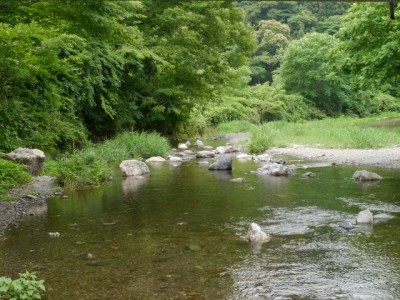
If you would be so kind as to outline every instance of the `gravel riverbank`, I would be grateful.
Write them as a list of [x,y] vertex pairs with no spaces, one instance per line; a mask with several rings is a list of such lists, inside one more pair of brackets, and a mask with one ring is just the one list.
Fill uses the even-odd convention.
[[293,147],[283,148],[271,148],[265,152],[273,156],[281,155],[288,155],[297,157],[303,159],[315,161],[320,161],[334,163],[341,165],[351,165],[370,166],[386,168],[396,168],[400,169],[400,148],[396,147],[376,149],[322,149],[302,146],[300,145],[294,145]]
[[13,190],[9,193],[9,197],[16,200],[0,201],[0,235],[10,226],[17,226],[22,219],[27,216],[34,216],[47,212],[47,205],[46,200],[49,198],[60,194],[61,190],[56,184],[54,177],[46,176],[36,176],[32,182],[20,188]]

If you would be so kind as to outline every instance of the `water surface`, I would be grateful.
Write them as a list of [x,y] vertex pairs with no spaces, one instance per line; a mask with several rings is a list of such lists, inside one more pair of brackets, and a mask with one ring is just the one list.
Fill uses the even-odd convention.
[[[20,227],[7,231],[7,239],[0,243],[0,274],[13,277],[26,270],[37,271],[40,278],[44,279],[48,290],[46,299],[400,299],[400,171],[368,168],[385,177],[381,182],[373,184],[360,184],[353,181],[350,176],[360,167],[339,166],[299,170],[290,178],[259,177],[249,172],[261,165],[256,163],[234,161],[233,171],[208,171],[207,166],[199,165],[193,160],[176,165],[164,164],[150,166],[152,174],[142,179],[118,178],[99,189],[70,194],[68,199],[49,199],[48,214],[25,220]],[[391,220],[347,231],[337,226],[340,222],[354,219],[358,212],[368,208],[375,214],[384,212],[395,217]],[[259,251],[253,249],[243,240],[250,222],[256,222],[268,233],[272,235],[272,240]],[[302,179],[300,175],[306,171],[316,172],[316,178]],[[237,177],[245,177],[246,183],[233,183],[228,180]],[[60,232],[61,238],[50,238],[47,232]]]

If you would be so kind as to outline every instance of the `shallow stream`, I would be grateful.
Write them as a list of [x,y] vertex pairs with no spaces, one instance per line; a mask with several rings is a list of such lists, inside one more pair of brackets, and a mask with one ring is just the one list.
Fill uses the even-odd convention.
[[[355,170],[364,169],[359,167],[335,166],[298,170],[290,178],[262,177],[249,173],[263,164],[251,161],[243,162],[234,160],[233,171],[209,171],[206,166],[192,160],[179,164],[150,165],[151,174],[144,179],[118,178],[96,190],[72,193],[66,198],[49,199],[47,214],[26,219],[20,227],[9,230],[4,241],[0,242],[0,274],[14,277],[26,270],[37,271],[39,278],[44,279],[47,288],[46,299],[375,299],[400,299],[400,170],[366,168],[385,177],[381,182],[373,184],[359,184],[350,179]],[[354,219],[359,211],[368,208],[375,214],[384,213],[394,216],[391,220],[348,231],[338,226],[342,221]],[[244,239],[250,222],[257,222],[273,239],[259,250],[252,249]],[[315,172],[316,178],[303,179],[300,175],[307,171]],[[233,183],[228,180],[241,176],[247,180],[243,183]],[[60,232],[60,238],[50,238],[47,232]]]

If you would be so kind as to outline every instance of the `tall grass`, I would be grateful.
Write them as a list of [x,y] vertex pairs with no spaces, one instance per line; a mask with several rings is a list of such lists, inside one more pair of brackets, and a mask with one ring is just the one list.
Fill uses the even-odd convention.
[[[347,148],[364,149],[377,148],[389,146],[400,145],[400,130],[397,128],[381,126],[381,120],[374,118],[357,119],[348,117],[343,117],[335,119],[326,119],[322,120],[297,123],[289,123],[281,121],[268,123],[257,127],[252,130],[252,137],[249,143],[249,150],[252,152],[261,152],[272,146],[289,146],[295,144],[299,144],[316,147],[325,148]],[[394,122],[386,122],[391,124]]]
[[56,161],[51,162],[47,164],[46,169],[48,172],[56,176],[59,183],[68,188],[79,189],[92,186],[96,186],[105,181],[111,175],[113,167],[125,159],[132,159],[147,158],[153,156],[166,156],[170,150],[170,146],[167,139],[156,133],[132,133],[126,132],[102,143],[93,145],[80,151]]
[[232,121],[224,123],[219,124],[216,129],[218,134],[231,133],[249,132],[250,131],[256,127],[256,125],[245,120],[234,120],[236,121]]

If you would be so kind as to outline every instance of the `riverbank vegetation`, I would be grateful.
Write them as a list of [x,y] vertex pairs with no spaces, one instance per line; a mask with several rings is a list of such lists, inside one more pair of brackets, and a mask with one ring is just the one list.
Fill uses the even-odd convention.
[[[341,135],[358,136],[342,147],[377,147],[391,142],[373,142],[374,128],[363,133],[341,128],[344,116],[358,119],[383,113],[400,111],[399,68],[400,64],[399,45],[400,20],[388,18],[388,6],[384,3],[359,3],[260,1],[160,1],[156,0],[124,1],[91,0],[79,1],[13,1],[0,3],[0,76],[0,152],[5,153],[19,147],[43,148],[47,156],[57,160],[48,164],[47,171],[57,175],[61,184],[75,187],[98,184],[109,176],[107,169],[118,159],[130,156],[143,157],[147,153],[165,153],[165,150],[153,151],[134,149],[124,132],[157,132],[168,137],[199,135],[230,121],[241,123],[241,130],[253,130],[254,139],[249,149],[259,152],[270,144],[286,144],[283,130],[313,135],[320,145],[333,146],[327,134],[322,135],[304,126],[311,120],[324,120]],[[116,136],[116,141],[106,142]]]
[[167,156],[170,150],[170,146],[168,140],[156,133],[134,133],[126,132],[101,143],[93,144],[80,151],[67,155],[57,160],[54,160],[46,163],[46,168],[45,172],[56,177],[60,185],[70,189],[78,189],[97,186],[111,177],[115,168],[122,160],[129,159],[141,159],[148,158],[152,156]]
[[252,137],[248,145],[249,151],[254,152],[262,152],[270,147],[287,147],[296,144],[320,148],[343,148],[366,149],[396,146],[400,146],[400,119],[397,114],[391,114],[378,117],[372,117],[360,119],[351,117],[327,118],[323,120],[305,121],[293,123],[282,121],[271,122],[255,127],[251,130]]

